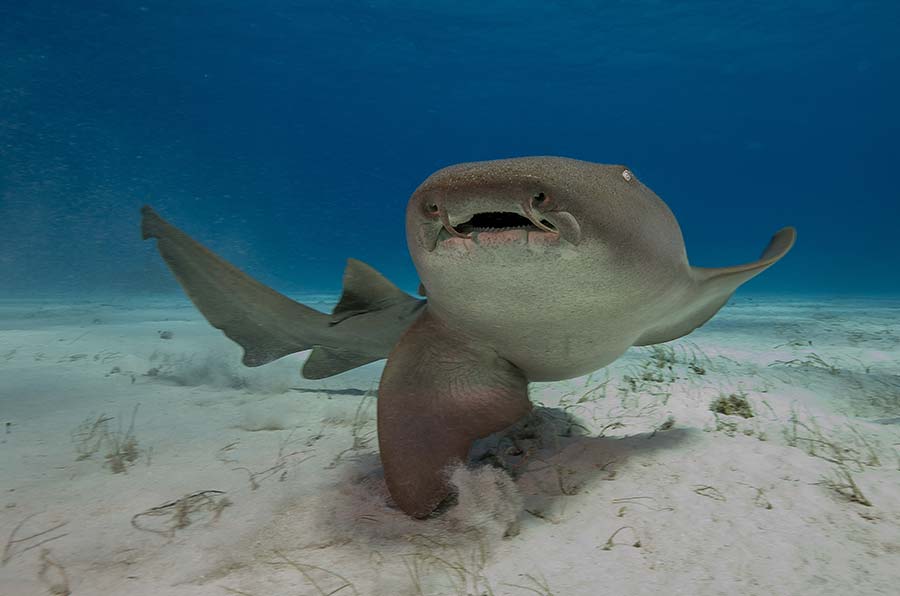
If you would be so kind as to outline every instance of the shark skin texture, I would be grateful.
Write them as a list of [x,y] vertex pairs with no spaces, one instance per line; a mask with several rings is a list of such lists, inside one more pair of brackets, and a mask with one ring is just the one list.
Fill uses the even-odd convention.
[[609,365],[630,347],[663,343],[687,335],[710,319],[741,285],[780,260],[793,246],[797,232],[790,226],[776,232],[757,261],[719,269],[690,266],[680,228],[670,209],[627,168],[558,157],[526,157],[454,165],[435,172],[411,195],[406,210],[407,247],[421,280],[419,300],[401,291],[373,268],[355,259],[347,260],[342,298],[330,315],[311,309],[252,279],[144,206],[141,235],[156,239],[159,252],[191,300],[208,321],[244,349],[243,364],[257,367],[292,353],[313,349],[301,372],[305,378],[322,379],[387,357],[378,392],[377,425],[380,455],[390,496],[401,510],[415,518],[429,517],[451,493],[445,471],[456,462],[466,462],[473,441],[513,425],[530,411],[528,382],[570,379]]

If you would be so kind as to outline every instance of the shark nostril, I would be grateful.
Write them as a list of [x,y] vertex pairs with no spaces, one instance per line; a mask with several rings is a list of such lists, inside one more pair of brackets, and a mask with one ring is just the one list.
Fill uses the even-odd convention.
[[425,211],[427,215],[432,216],[437,216],[439,212],[439,206],[435,203],[429,202],[425,204]]
[[543,192],[539,192],[532,197],[533,204],[539,207],[547,202],[547,195]]

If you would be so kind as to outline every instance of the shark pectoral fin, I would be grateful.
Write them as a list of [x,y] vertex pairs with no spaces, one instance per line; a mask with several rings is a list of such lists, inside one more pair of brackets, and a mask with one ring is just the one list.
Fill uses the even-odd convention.
[[774,234],[759,260],[742,265],[720,268],[692,268],[693,273],[702,285],[705,292],[712,293],[733,293],[739,286],[762,272],[786,255],[795,243],[796,237],[796,230],[792,227],[785,227]]
[[343,279],[343,293],[331,316],[331,324],[335,325],[353,316],[383,310],[398,305],[405,305],[412,307],[420,301],[399,289],[375,269],[363,262],[356,259],[350,258],[347,262]]
[[142,235],[144,239],[155,238],[160,253],[188,296],[208,321],[244,349],[243,363],[248,366],[260,366],[289,354],[308,349],[321,342],[327,333],[328,316],[298,303],[251,278],[164,220],[148,206],[142,208]]
[[731,267],[719,268],[707,268],[691,267],[691,273],[695,283],[695,288],[689,292],[687,302],[684,307],[675,311],[661,323],[644,332],[634,345],[643,346],[666,342],[676,339],[688,334],[705,323],[724,305],[739,286],[759,274],[779,260],[791,249],[796,239],[796,230],[792,227],[787,227],[780,230],[773,236],[760,259],[754,262]]
[[429,515],[450,493],[446,468],[456,462],[467,463],[469,450],[474,441],[510,426],[531,410],[526,379],[520,370],[488,348],[467,343],[427,311],[407,331],[389,356],[378,391],[378,439],[387,487],[396,504],[409,515],[420,518]]
[[303,365],[302,372],[303,377],[307,379],[322,379],[380,360],[384,356],[356,352],[351,350],[321,346],[316,346]]

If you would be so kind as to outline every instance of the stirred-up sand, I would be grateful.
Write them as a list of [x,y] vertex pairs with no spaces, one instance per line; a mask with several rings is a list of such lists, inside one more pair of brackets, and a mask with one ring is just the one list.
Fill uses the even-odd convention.
[[[855,595],[896,594],[900,581],[900,301],[737,298],[706,326],[683,340],[651,348],[635,348],[608,369],[568,382],[532,384],[533,417],[475,446],[472,466],[451,471],[458,501],[431,520],[413,521],[390,506],[380,471],[374,417],[380,362],[321,382],[301,379],[302,353],[253,370],[240,365],[240,349],[207,324],[185,299],[68,304],[15,301],[0,302],[0,594],[151,595],[524,595],[666,594]],[[306,296],[299,299],[325,311],[334,298]]]

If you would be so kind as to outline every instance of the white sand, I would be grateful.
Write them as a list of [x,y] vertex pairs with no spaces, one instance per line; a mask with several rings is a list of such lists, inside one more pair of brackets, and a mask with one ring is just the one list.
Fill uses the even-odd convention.
[[[585,379],[531,385],[538,414],[520,428],[478,444],[473,454],[503,463],[516,479],[495,468],[456,471],[460,504],[429,521],[412,521],[387,505],[374,439],[374,399],[364,394],[378,383],[379,363],[319,383],[299,376],[302,354],[254,370],[240,366],[239,349],[204,322],[186,300],[174,300],[107,304],[0,303],[0,538],[0,592],[4,596],[40,594],[129,595],[313,595],[492,594],[497,595],[706,594],[897,594],[900,572],[900,302],[737,299],[706,327],[660,352],[638,348],[608,369]],[[715,415],[709,405],[717,396],[743,392],[755,417]],[[214,491],[162,506],[201,491]]]

